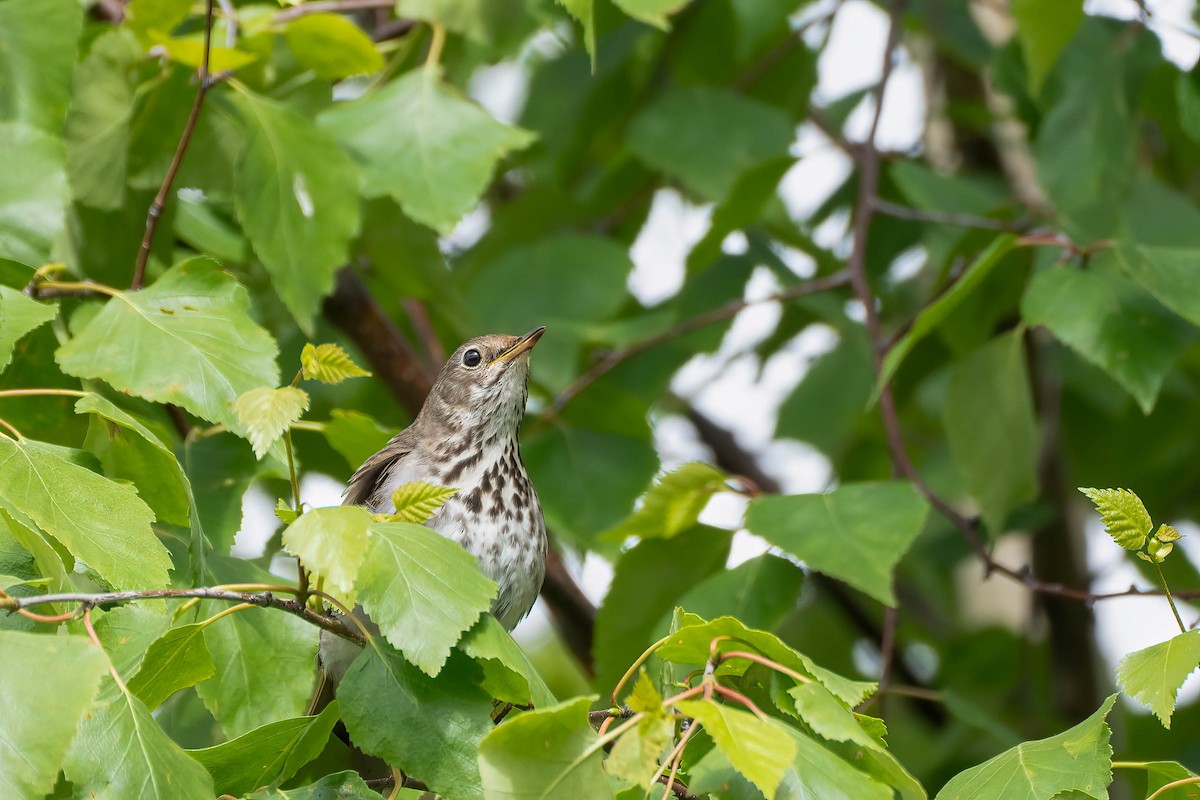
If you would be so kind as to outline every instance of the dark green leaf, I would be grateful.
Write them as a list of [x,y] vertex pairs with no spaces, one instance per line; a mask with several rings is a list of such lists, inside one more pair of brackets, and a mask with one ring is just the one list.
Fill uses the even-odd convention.
[[287,790],[276,788],[266,789],[247,795],[247,800],[377,800],[379,793],[375,790],[368,787],[357,773],[352,771],[344,771],[327,776],[310,785]]
[[25,335],[39,326],[57,317],[58,309],[55,305],[36,302],[23,294],[6,286],[0,285],[0,340],[0,372],[10,363],[15,345]]
[[1151,294],[1161,303],[1193,324],[1200,326],[1200,250],[1189,248],[1153,247],[1123,245],[1117,248],[1117,254],[1125,270],[1136,283]]
[[456,646],[477,662],[484,672],[482,686],[497,699],[522,705],[532,703],[540,709],[555,704],[554,696],[523,650],[492,615],[485,613]]
[[324,433],[329,443],[346,461],[351,468],[356,468],[384,446],[394,433],[380,425],[371,417],[357,411],[334,409],[331,413],[331,420],[325,424]]
[[1017,23],[1018,36],[1028,65],[1030,92],[1036,95],[1063,48],[1071,39],[1084,17],[1083,0],[1014,0],[1012,13]]

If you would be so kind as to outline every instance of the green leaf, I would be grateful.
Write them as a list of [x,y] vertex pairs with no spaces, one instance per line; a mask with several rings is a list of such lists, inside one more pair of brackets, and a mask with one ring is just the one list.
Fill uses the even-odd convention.
[[[767,657],[818,682],[847,705],[853,706],[858,704],[876,689],[875,683],[853,681],[815,664],[810,658],[786,645],[775,635],[764,631],[749,629],[738,620],[727,616],[707,622],[693,614],[684,613],[677,629],[657,651],[659,658],[679,664],[702,665],[709,659],[713,642],[717,641],[719,652],[749,647]],[[723,673],[735,673],[738,668],[745,669],[745,663],[734,660],[722,666]]]
[[384,446],[392,438],[393,432],[381,426],[371,417],[360,412],[335,409],[331,412],[331,420],[324,425],[324,434],[331,447],[344,458],[351,468],[356,468]]
[[176,404],[204,419],[237,428],[233,402],[242,394],[258,386],[278,384],[279,372],[274,360],[278,351],[274,340],[248,316],[249,299],[244,289],[229,275],[208,259],[193,259],[179,263],[142,291],[118,293],[69,341],[58,350],[56,357],[63,371],[75,377],[104,380],[116,388],[155,402]]
[[967,268],[959,279],[942,295],[921,310],[910,328],[887,352],[874,394],[877,399],[880,389],[893,379],[899,367],[916,344],[940,326],[962,302],[982,284],[993,270],[1016,245],[1017,238],[1011,234],[1002,234],[995,239]]
[[442,25],[449,31],[458,32],[490,48],[518,50],[521,43],[532,31],[533,20],[532,9],[522,0],[398,0],[395,4],[396,13],[400,18],[421,20]]
[[257,457],[261,460],[290,427],[302,417],[309,407],[309,397],[307,393],[295,387],[288,386],[279,388],[259,387],[240,395],[233,406],[239,422],[247,434]]
[[313,14],[293,20],[286,28],[285,35],[289,47],[301,66],[314,72],[321,79],[339,79],[348,76],[375,72],[383,67],[383,60],[371,39],[365,32],[346,17],[336,14]]
[[580,23],[583,31],[583,45],[590,58],[593,73],[596,65],[595,0],[558,0],[559,4],[563,6],[568,12],[573,17]]
[[1132,491],[1125,489],[1099,489],[1082,487],[1078,490],[1091,500],[1100,514],[1108,534],[1122,547],[1129,550],[1142,550],[1153,527],[1152,520],[1140,498]]
[[19,121],[55,134],[60,132],[70,98],[71,82],[75,67],[77,41],[81,33],[83,17],[81,4],[70,0],[5,0],[0,6],[0,75],[5,76],[4,91],[0,93],[0,122]]
[[788,559],[767,552],[733,567],[717,571],[697,583],[678,599],[676,605],[702,617],[710,619],[725,615],[733,616],[748,626],[771,631],[795,611],[796,599],[800,594],[804,578],[803,570]]
[[[63,558],[49,542],[44,534],[19,522],[6,509],[0,508],[0,533],[6,529],[21,548],[31,555],[37,574],[47,580],[47,591],[57,593],[70,591],[74,588],[69,578]],[[56,614],[65,612],[65,607],[61,604],[50,604],[44,613]]]
[[0,738],[0,796],[19,800],[41,798],[52,790],[78,723],[97,692],[102,674],[106,674],[107,662],[103,652],[84,638],[0,630],[0,705],[4,710],[4,734]]
[[675,14],[688,4],[689,0],[614,0],[615,4],[632,17],[662,30],[669,30],[668,16]]
[[713,494],[724,489],[725,477],[723,473],[704,463],[692,462],[662,476],[643,498],[641,506],[620,524],[601,535],[602,540],[621,542],[634,535],[641,538],[670,538],[694,525]]
[[142,700],[151,712],[178,690],[189,687],[212,676],[216,671],[203,637],[205,622],[174,627],[149,647],[137,673],[127,683],[130,692]]
[[1017,33],[1028,67],[1029,91],[1036,96],[1063,49],[1075,34],[1084,17],[1083,0],[1014,0],[1012,13],[1017,25]]
[[391,194],[411,218],[447,234],[460,218],[476,206],[499,161],[510,152],[530,146],[535,135],[520,128],[505,125],[443,83],[439,66],[415,69],[357,101],[334,107],[321,115],[320,122],[364,164],[365,193],[372,197]]
[[1115,251],[1126,273],[1140,286],[1151,294],[1165,306],[1195,325],[1200,325],[1200,253],[1196,248],[1151,247],[1122,244]]
[[347,262],[349,241],[358,233],[360,220],[359,175],[355,164],[330,136],[291,108],[246,91],[236,97],[250,134],[237,171],[234,193],[238,215],[258,257],[272,276],[275,289],[303,329],[310,330],[322,298],[332,290],[334,272]]
[[1186,679],[1200,664],[1200,630],[1190,630],[1167,641],[1129,654],[1122,659],[1117,670],[1117,681],[1123,691],[1151,710],[1159,719],[1165,728],[1169,729],[1178,691]]
[[690,191],[709,201],[718,201],[730,191],[741,173],[767,160],[786,156],[795,136],[793,123],[782,110],[717,87],[692,86],[672,89],[639,112],[630,123],[627,142],[634,154],[648,165],[679,181]]
[[790,738],[796,749],[794,768],[787,773],[777,797],[818,797],[833,800],[893,800],[894,794],[892,790],[837,755],[821,743],[790,728],[785,727],[782,732]]
[[997,536],[1005,531],[1007,517],[1014,508],[1035,498],[1037,491],[1037,463],[1039,438],[1024,348],[1023,331],[1015,331],[993,340],[954,365],[951,371],[943,412],[943,421],[955,463],[966,479],[967,488],[979,503],[984,521],[991,533]]
[[1086,359],[1099,366],[1131,394],[1147,415],[1153,409],[1162,383],[1177,357],[1195,337],[1195,330],[1160,305],[1132,282],[1118,276],[1069,268],[1056,268],[1037,274],[1029,284],[1021,304],[1022,315],[1029,324],[1046,326],[1058,338]]
[[[66,151],[62,140],[33,126],[18,122],[0,122],[0,152],[20,153],[21,158],[12,160],[5,168],[5,181],[0,185],[0,256],[33,267],[40,266],[49,259],[52,246],[65,229],[67,208],[70,196],[66,171]],[[0,16],[4,9],[23,4],[9,0],[0,6]],[[5,50],[0,42],[0,58]]]
[[494,698],[520,705],[534,704],[538,708],[547,707],[555,703],[556,699],[539,673],[520,646],[492,615],[484,614],[458,644],[458,648],[478,663],[484,674],[482,685]]
[[[316,680],[317,628],[293,615],[274,610],[256,609],[236,613],[204,628],[204,638],[216,669],[215,676],[197,685],[197,691],[205,706],[220,724],[227,736],[234,737],[271,722],[303,715],[308,708]],[[210,582],[215,584],[279,582],[277,578],[244,560],[210,555],[205,560]],[[228,604],[206,601],[200,606],[200,614],[206,616],[228,608]]]
[[[462,654],[452,655],[436,679],[430,678],[382,641],[373,639],[351,666],[336,690],[343,718],[352,741],[365,752],[376,755],[408,774],[417,775],[440,794],[455,800],[483,800],[476,755],[480,740],[493,727],[489,715],[492,699],[474,684],[479,669]],[[396,720],[420,720],[421,724],[396,724]],[[501,730],[522,719],[525,715],[497,729]]]
[[126,168],[130,129],[136,86],[136,64],[144,55],[134,36],[128,30],[114,29],[104,33],[93,42],[86,58],[82,60],[74,82],[72,103],[66,122],[67,161],[70,184],[77,199],[95,208],[116,210],[125,202]]
[[819,494],[759,497],[752,502],[746,512],[746,528],[807,563],[813,568],[844,581],[888,605],[896,604],[892,586],[892,571],[922,530],[929,506],[911,484],[901,481],[875,483],[846,483],[829,493]]
[[282,542],[289,551],[299,557],[305,567],[325,579],[330,590],[340,598],[349,599],[354,589],[355,579],[366,555],[369,544],[368,528],[372,521],[372,515],[362,507],[354,506],[335,507],[314,509],[303,514],[282,533]]
[[43,530],[51,535],[117,590],[158,588],[166,586],[171,563],[167,551],[152,531],[153,511],[131,490],[72,462],[71,450],[28,439],[17,441],[0,436],[0,498],[25,512]]
[[[674,731],[674,721],[661,707],[661,697],[659,697],[660,704],[653,708],[654,713],[645,717],[616,740],[604,762],[605,771],[617,778],[641,786],[645,789],[652,789],[650,781],[655,772],[662,754],[668,751]],[[649,685],[653,691],[653,682],[643,672],[639,686]]]
[[286,525],[291,525],[300,517],[302,512],[291,508],[284,499],[279,498],[274,511],[275,517]]
[[325,776],[311,785],[290,789],[268,788],[245,796],[248,800],[376,800],[380,795],[376,790],[369,788],[356,772],[348,770]]
[[392,522],[371,525],[369,547],[355,583],[360,603],[388,640],[403,653],[406,659],[431,676],[437,675],[459,639],[489,608],[497,586],[480,573],[475,557],[468,553],[457,543],[423,526],[410,523]]
[[[1153,793],[1167,784],[1196,777],[1195,773],[1177,762],[1171,761],[1152,761],[1148,762],[1125,762],[1124,768],[1144,770],[1146,774],[1146,785],[1144,794],[1134,794],[1135,797],[1150,797]],[[1160,794],[1155,800],[1194,800],[1196,785],[1192,783],[1179,786]],[[1141,787],[1134,787],[1135,792]]]
[[217,553],[227,553],[242,522],[242,501],[251,481],[258,474],[259,464],[246,442],[231,434],[227,433],[196,438],[191,436],[184,442],[184,459],[188,476],[196,499],[197,511],[207,537]]
[[550,708],[524,713],[493,729],[479,745],[478,760],[485,795],[489,798],[570,798],[574,800],[611,800],[613,793],[602,765],[603,755],[588,720],[591,698],[579,697]]
[[1111,731],[1104,721],[1115,701],[1117,695],[1111,695],[1092,716],[1065,732],[1045,739],[1023,743],[975,767],[970,768],[951,779],[936,796],[936,800],[992,800],[1001,796],[1007,800],[1045,800],[1062,792],[1076,791],[1093,798],[1107,798],[1106,789],[1111,781]]
[[84,796],[98,800],[158,800],[163,797],[181,800],[211,800],[214,795],[212,780],[205,768],[189,757],[163,730],[140,699],[123,691],[116,699],[89,712],[84,718],[62,766],[66,776]]
[[336,384],[351,377],[368,377],[372,374],[358,367],[340,346],[328,343],[317,345],[306,343],[301,355],[302,371],[304,378],[330,384]]
[[216,793],[240,797],[260,787],[275,785],[288,780],[302,767],[317,757],[324,748],[339,717],[338,703],[333,700],[319,715],[283,720],[265,725],[234,739],[212,747],[188,751],[189,755],[204,766],[213,777]]
[[392,521],[425,524],[439,508],[451,497],[457,493],[458,489],[444,487],[422,482],[411,482],[399,486],[393,494],[395,513],[390,516]]
[[114,479],[131,481],[138,487],[139,495],[154,511],[159,521],[185,527],[189,524],[191,490],[187,478],[173,452],[148,428],[139,420],[100,395],[89,393],[75,403],[75,413],[91,413],[106,421],[90,427],[87,446],[101,461],[105,468],[105,474]]
[[[94,627],[105,653],[117,673],[127,679],[135,675],[143,662],[151,645],[168,631],[171,625],[171,618],[162,612],[161,606],[156,610],[149,604],[130,604],[102,612],[93,612]],[[107,702],[117,698],[124,691],[107,674],[102,680],[98,701]],[[79,624],[78,633],[85,632],[83,626]]]
[[11,360],[16,343],[28,333],[43,324],[57,317],[58,309],[56,305],[36,302],[22,293],[0,284],[0,371],[7,367]]
[[771,718],[760,718],[749,712],[718,704],[711,700],[698,701],[680,701],[677,705],[680,712],[702,724],[717,746],[739,772],[752,782],[768,797],[774,797],[797,752],[796,744],[783,724]]

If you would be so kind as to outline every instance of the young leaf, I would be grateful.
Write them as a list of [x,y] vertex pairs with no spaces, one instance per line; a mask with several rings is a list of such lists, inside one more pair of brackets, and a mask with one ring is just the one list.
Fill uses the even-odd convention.
[[491,730],[478,747],[478,760],[485,797],[570,798],[574,800],[612,800],[613,793],[602,766],[603,755],[587,717],[592,698],[580,697],[553,707],[525,713]]
[[440,67],[415,69],[359,100],[335,106],[320,116],[320,124],[341,142],[363,163],[367,196],[393,195],[410,217],[445,234],[477,204],[499,160],[509,152],[527,147],[535,140],[531,132],[499,122],[474,103],[463,98],[442,82]]
[[302,370],[304,378],[330,384],[336,384],[348,378],[369,376],[372,374],[360,368],[339,345],[328,343],[317,345],[306,343],[301,355]]
[[1067,731],[1045,739],[1023,743],[995,757],[952,778],[937,795],[935,800],[991,800],[1002,797],[1006,800],[1044,800],[1065,792],[1075,791],[1091,798],[1107,798],[1107,786],[1111,783],[1111,731],[1104,721],[1116,699],[1116,695],[1110,695],[1092,716]]
[[[366,752],[380,757],[407,774],[417,775],[444,796],[461,800],[483,800],[476,754],[481,740],[492,727],[488,714],[492,700],[476,684],[479,669],[462,654],[452,655],[436,679],[430,678],[381,640],[373,640],[350,667],[336,693],[351,741]],[[421,720],[419,725],[396,724],[396,720]],[[502,729],[523,719],[524,715],[496,730]]]
[[180,800],[211,800],[214,795],[212,778],[204,768],[180,749],[163,730],[140,699],[123,691],[117,698],[89,712],[81,724],[62,765],[65,775],[84,796],[106,800],[157,800],[166,796]]
[[207,420],[236,428],[233,401],[252,388],[278,384],[277,347],[271,336],[248,316],[249,300],[244,288],[212,261],[197,258],[177,264],[147,288],[136,292],[123,292],[108,302],[75,336],[58,350],[56,357],[63,371],[77,377],[104,380],[118,389],[155,402],[176,404]]
[[158,588],[166,585],[171,562],[167,551],[152,530],[153,512],[133,491],[71,461],[73,451],[29,439],[17,441],[0,436],[0,499],[24,511],[33,521],[118,590]]
[[796,745],[783,724],[771,718],[761,719],[749,712],[707,701],[681,701],[677,704],[679,711],[702,724],[717,746],[737,770],[753,783],[768,797],[773,797],[796,755]]
[[335,699],[318,715],[283,720],[265,725],[224,743],[212,747],[188,751],[189,755],[203,765],[213,777],[217,794],[240,797],[259,787],[279,784],[289,779],[302,767],[317,757],[325,746],[339,715],[338,705]]
[[257,456],[261,461],[271,447],[291,425],[300,419],[309,406],[309,396],[304,390],[289,386],[274,389],[266,387],[253,389],[241,395],[234,406],[239,421],[248,434],[248,438]]
[[449,488],[422,482],[413,482],[400,485],[393,494],[395,512],[391,517],[392,521],[422,524],[428,521],[441,506],[459,490],[455,488]]
[[234,195],[238,215],[254,249],[273,279],[273,285],[303,330],[310,330],[322,298],[332,290],[334,271],[346,262],[349,242],[358,232],[360,217],[358,190],[359,178],[357,166],[329,135],[314,126],[310,120],[287,106],[249,92],[238,93],[238,104],[250,134],[237,172]]
[[646,789],[651,788],[649,782],[659,764],[660,757],[670,745],[674,727],[673,720],[660,709],[658,714],[643,718],[633,727],[620,736],[613,745],[608,757],[604,762],[605,771],[617,778],[641,786]]
[[896,603],[892,588],[892,571],[922,530],[929,506],[910,483],[899,481],[875,483],[846,483],[829,493],[819,494],[759,497],[751,503],[746,513],[746,528],[808,563],[812,568],[844,581],[888,605]]
[[1108,534],[1122,547],[1129,550],[1141,550],[1145,545],[1153,526],[1152,520],[1140,498],[1130,490],[1122,489],[1100,489],[1079,487],[1079,491],[1091,500],[1100,514]]
[[284,31],[289,48],[303,67],[313,70],[319,78],[336,79],[377,71],[383,67],[383,60],[370,37],[348,18],[337,14],[313,14],[293,20]]
[[725,475],[707,464],[692,462],[664,475],[644,496],[641,507],[615,527],[601,535],[604,540],[620,542],[631,536],[643,538],[670,538],[694,525],[713,494],[724,488]]
[[197,623],[184,625],[173,628],[149,647],[138,671],[127,683],[129,691],[141,699],[151,712],[177,691],[193,685],[212,676],[216,670],[203,637],[205,625]]
[[290,507],[284,499],[280,498],[277,502],[274,513],[277,518],[286,525],[291,525],[301,516],[301,512]]
[[[6,286],[0,285],[0,335],[0,372],[10,363],[17,341],[34,329],[58,316],[58,309],[55,305],[36,302],[23,294]],[[0,222],[0,239],[3,239],[2,224]],[[0,256],[4,252],[0,248]]]
[[104,652],[82,637],[59,636],[0,630],[0,694],[0,705],[4,710],[3,734],[0,738],[0,796],[7,798],[41,798],[52,790],[79,721],[97,693],[101,677],[108,670]]
[[1117,671],[1117,680],[1123,691],[1151,710],[1160,720],[1165,728],[1169,729],[1178,690],[1187,678],[1200,664],[1200,630],[1191,630],[1159,644],[1126,655],[1119,664]]
[[423,526],[410,523],[374,523],[370,529],[370,545],[355,582],[360,603],[387,639],[403,653],[406,659],[431,676],[437,675],[456,642],[489,608],[496,591],[496,584],[480,573],[475,559],[457,543]]
[[373,518],[366,509],[356,506],[340,506],[328,508],[313,509],[302,515],[283,532],[282,541],[289,551],[299,557],[303,565],[318,575],[324,577],[335,594],[344,599],[353,592],[356,575],[366,555],[368,547],[368,530]]

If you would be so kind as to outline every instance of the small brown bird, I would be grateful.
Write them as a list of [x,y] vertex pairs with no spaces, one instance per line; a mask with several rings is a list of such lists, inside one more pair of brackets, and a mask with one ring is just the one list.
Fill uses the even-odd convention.
[[[547,540],[540,502],[521,459],[518,435],[527,400],[531,350],[546,330],[539,326],[522,336],[486,335],[467,340],[451,356],[439,374],[416,419],[356,471],[349,481],[343,504],[364,505],[374,513],[394,513],[393,494],[401,484],[422,481],[458,490],[426,524],[433,530],[457,542],[478,559],[482,572],[500,586],[491,611],[508,631],[529,613],[544,580]],[[335,635],[322,632],[321,661],[326,674],[337,682],[357,653],[357,648]]]

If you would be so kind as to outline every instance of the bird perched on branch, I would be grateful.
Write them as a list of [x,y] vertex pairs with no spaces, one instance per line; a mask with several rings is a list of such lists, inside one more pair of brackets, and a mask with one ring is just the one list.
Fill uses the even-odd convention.
[[[486,335],[468,340],[449,356],[414,422],[363,464],[350,479],[343,503],[364,506],[374,513],[394,513],[392,497],[399,485],[412,482],[423,482],[458,489],[426,524],[433,530],[457,542],[478,559],[482,572],[500,586],[491,611],[508,631],[528,614],[541,588],[545,570],[547,540],[541,505],[521,459],[518,436],[527,401],[531,351],[546,330],[539,326],[522,336]],[[322,632],[320,658],[326,676],[338,682],[359,649],[334,634]]]

